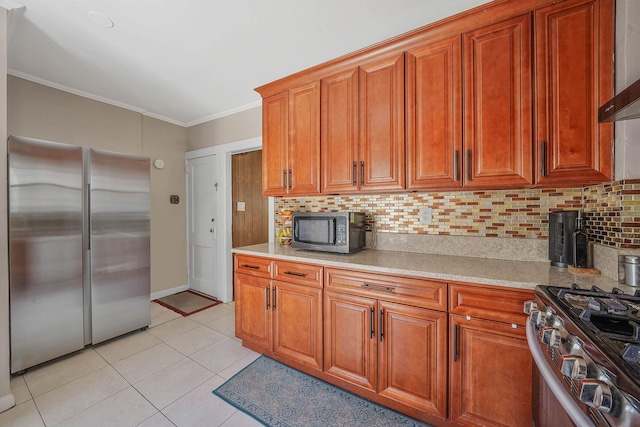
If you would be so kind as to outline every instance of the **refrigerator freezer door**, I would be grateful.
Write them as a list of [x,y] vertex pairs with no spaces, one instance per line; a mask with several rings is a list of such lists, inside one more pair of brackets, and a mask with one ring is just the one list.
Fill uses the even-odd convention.
[[17,372],[84,347],[83,316],[83,294],[82,247],[83,211],[82,147],[16,137],[9,137],[9,211],[10,277],[11,357],[11,373]]
[[150,241],[149,235],[150,208],[149,159],[122,155],[98,150],[90,150],[90,233],[92,342],[95,344],[150,325]]

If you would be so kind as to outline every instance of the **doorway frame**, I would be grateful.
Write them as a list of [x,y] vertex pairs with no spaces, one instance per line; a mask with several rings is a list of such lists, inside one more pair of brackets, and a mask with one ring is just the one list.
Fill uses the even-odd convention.
[[[221,255],[220,264],[221,280],[226,284],[223,295],[217,296],[225,303],[233,300],[233,282],[232,245],[232,176],[231,159],[232,155],[254,151],[262,150],[262,136],[247,139],[191,151],[185,152],[185,170],[189,160],[215,155],[216,156],[214,164],[218,170],[220,179],[219,186],[222,192],[220,211],[220,218],[215,218],[218,223],[218,230],[222,230],[217,241],[217,253]],[[275,214],[275,200],[272,196],[268,198],[269,243],[274,242],[275,228],[274,218]],[[187,235],[187,269],[190,269],[189,249],[189,212],[187,212],[187,227],[185,231]],[[188,184],[185,173],[185,189]],[[191,205],[187,200],[187,209]],[[187,271],[187,277],[190,277],[190,271]],[[187,284],[191,289],[191,283]]]

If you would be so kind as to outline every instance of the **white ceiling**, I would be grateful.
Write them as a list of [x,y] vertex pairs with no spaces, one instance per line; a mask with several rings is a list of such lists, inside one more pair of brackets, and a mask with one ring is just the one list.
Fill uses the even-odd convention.
[[[183,126],[189,126],[259,105],[260,99],[254,88],[293,73],[384,40],[486,2],[481,0],[180,0],[0,0],[0,6],[16,2],[25,6],[10,35],[8,51],[9,74],[136,111]],[[110,29],[88,15],[92,11],[100,12],[113,20],[114,26]]]

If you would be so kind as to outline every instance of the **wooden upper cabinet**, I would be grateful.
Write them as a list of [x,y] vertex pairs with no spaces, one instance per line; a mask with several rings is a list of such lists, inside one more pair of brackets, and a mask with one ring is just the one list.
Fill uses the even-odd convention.
[[462,177],[460,173],[462,162],[462,121],[461,47],[461,38],[458,36],[407,51],[407,78],[406,85],[407,107],[407,189],[414,190],[457,188],[462,187]]
[[339,193],[352,192],[358,189],[359,183],[358,122],[358,69],[355,68],[321,80],[321,133],[322,193]]
[[538,163],[536,170],[536,181],[538,185],[573,184],[580,185],[611,180],[613,175],[612,145],[613,141],[613,123],[598,124],[598,107],[613,96],[614,10],[614,0],[582,1],[565,2],[536,11],[536,77],[537,85],[536,114],[537,121],[536,138],[536,156]]
[[320,86],[318,81],[263,99],[263,195],[268,196],[298,195],[299,196],[320,194]]
[[289,141],[288,148],[289,170],[289,185],[288,194],[301,196],[318,194],[320,190],[320,83],[315,82],[289,91]]
[[532,161],[532,42],[531,13],[494,24],[463,35],[464,87],[464,186],[468,188],[487,188],[523,187],[533,184]]
[[360,164],[356,166],[360,169],[360,191],[400,190],[405,188],[405,165],[404,76],[404,53],[383,59],[359,67],[359,101]]
[[288,92],[284,92],[279,94],[264,98],[262,104],[262,129],[263,139],[262,172],[262,185],[263,195],[268,196],[280,196],[286,193],[286,183],[288,167],[287,160],[288,132]]

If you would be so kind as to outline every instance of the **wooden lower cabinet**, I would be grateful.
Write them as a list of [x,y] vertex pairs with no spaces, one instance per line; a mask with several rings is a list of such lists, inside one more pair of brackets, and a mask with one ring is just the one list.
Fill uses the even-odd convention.
[[298,363],[316,370],[322,370],[322,289],[240,274],[235,275],[236,307],[236,336],[255,350],[274,355],[277,359]]
[[325,373],[423,412],[444,418],[446,414],[446,349],[447,317],[446,313],[339,292],[325,291]]
[[531,391],[532,359],[526,340],[525,327],[499,322],[477,319],[458,315],[450,315],[451,350],[450,375],[450,419],[459,424],[469,426],[531,426],[532,413],[531,409],[532,399]]
[[534,291],[464,283],[449,283],[408,276],[397,276],[256,257],[236,256],[235,273],[236,319],[236,336],[243,340],[243,345],[354,393],[435,426],[530,426],[532,417],[532,360],[525,334],[526,315],[522,311],[523,302],[533,298]]
[[274,281],[272,291],[275,296],[272,300],[273,326],[273,352],[276,356],[280,356],[318,370],[322,370],[323,366],[322,341],[322,289],[278,281]]

